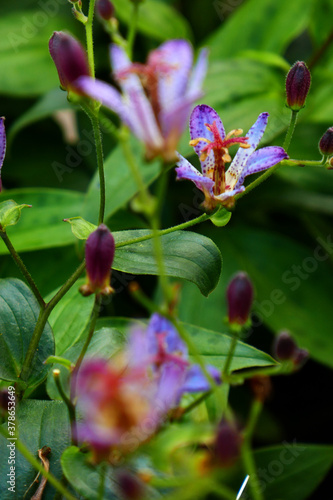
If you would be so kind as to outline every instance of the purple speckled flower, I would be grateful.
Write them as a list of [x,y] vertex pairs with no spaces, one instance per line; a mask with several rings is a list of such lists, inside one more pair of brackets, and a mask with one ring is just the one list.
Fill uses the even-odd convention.
[[[200,159],[202,174],[184,158],[178,154],[179,159],[176,170],[178,179],[190,179],[205,195],[204,207],[210,211],[220,204],[229,207],[233,207],[235,195],[245,190],[243,184],[246,176],[268,169],[288,157],[283,148],[274,146],[255,151],[264,133],[268,118],[268,113],[261,113],[258,118],[245,137],[238,137],[243,131],[239,129],[235,130],[226,135],[222,122],[216,111],[207,105],[199,105],[194,108],[190,118],[190,131],[191,139],[190,143],[194,148]],[[225,172],[225,164],[231,161],[228,149],[234,144],[239,144],[240,146],[229,168]]]
[[1,170],[4,160],[6,149],[6,136],[4,122],[5,118],[4,117],[0,117],[0,191],[2,190],[1,171]]
[[193,53],[191,45],[187,41],[179,39],[167,41],[158,48],[150,53],[146,64],[132,63],[122,48],[116,45],[111,45],[110,54],[114,77],[121,89],[121,94],[113,87],[101,81],[86,77],[79,78],[76,85],[82,92],[106,106],[119,115],[123,122],[131,129],[135,136],[145,144],[147,160],[160,155],[166,161],[172,161],[176,159],[176,148],[180,137],[186,126],[190,111],[195,101],[202,96],[201,88],[207,69],[207,50],[202,50],[199,54],[197,62],[193,70]]

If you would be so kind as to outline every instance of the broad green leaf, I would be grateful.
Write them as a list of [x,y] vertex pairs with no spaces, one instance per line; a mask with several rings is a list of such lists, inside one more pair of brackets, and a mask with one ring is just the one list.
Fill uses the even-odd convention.
[[53,31],[67,28],[72,25],[63,17],[48,14],[44,9],[31,11],[17,10],[0,18],[0,30],[1,34],[0,47],[0,65],[1,69],[0,86],[0,93],[11,95],[31,97],[46,92],[59,85],[59,81],[56,69],[48,51],[48,42]]
[[[196,233],[185,231],[177,231],[164,235],[161,238],[165,270],[167,275],[188,280],[196,284],[203,295],[207,296],[217,285],[221,272],[222,263],[220,251],[211,240]],[[117,248],[113,265],[114,269],[126,272],[132,274],[150,274],[155,275],[159,272],[154,255],[154,249],[152,239]],[[115,232],[113,235],[117,244],[150,234],[150,231],[144,230]]]
[[[60,462],[60,458],[63,452],[70,443],[70,429],[67,408],[63,402],[55,401],[31,400],[22,400],[17,408],[16,419],[17,435],[33,456],[38,459],[38,450],[44,446],[51,447],[51,452],[48,458],[50,462],[50,470],[57,479],[61,481],[62,473]],[[16,478],[16,484],[15,493],[8,491],[7,477],[6,475],[9,471],[8,459],[9,455],[8,441],[0,435],[0,469],[2,472],[0,475],[0,488],[2,500],[20,500],[24,498],[31,498],[40,482],[33,483],[38,473],[17,450],[15,466]],[[55,489],[51,485],[47,484],[43,494],[43,500],[53,500],[56,493]],[[5,422],[4,426],[8,426]]]
[[[35,297],[26,284],[19,280],[12,278],[0,280],[0,378],[12,382],[20,382],[19,377],[28,348],[39,314],[40,308]],[[33,359],[29,376],[27,382],[29,390],[38,385],[47,375],[49,368],[43,364],[47,357],[54,354],[54,341],[50,325],[46,324],[36,353]]]
[[31,205],[23,204],[19,205],[13,200],[8,200],[0,203],[0,224],[4,230],[7,226],[14,225],[19,221],[21,214],[21,210],[26,207],[31,208]]
[[[230,57],[243,50],[253,49],[282,54],[292,40],[304,31],[309,24],[312,8],[313,0],[295,0],[291,2],[287,0],[281,0],[277,2],[273,0],[249,0],[240,5],[237,9],[207,41],[211,51],[211,59],[221,59]],[[228,4],[223,0],[214,2],[218,12],[222,15],[224,9],[228,8]]]
[[[63,454],[61,458],[61,464],[66,478],[74,489],[84,498],[88,500],[100,500],[101,498],[98,493],[100,481],[100,466],[93,466],[88,460],[89,456],[80,451],[77,447],[71,445]],[[115,493],[115,484],[111,478],[111,468],[109,467],[105,476],[105,487],[103,499],[108,500],[116,500],[119,498]]]
[[[119,145],[111,153],[106,160],[104,165],[106,184],[106,197],[105,218],[108,218],[125,205],[139,191],[131,172],[124,157],[122,149]],[[97,172],[93,178],[88,191],[86,195],[83,210],[83,218],[93,223],[97,223],[99,211],[99,176]],[[132,150],[135,157],[138,162],[142,177],[147,185],[157,178],[160,168],[160,163],[158,160],[148,163],[144,162],[144,152],[142,146],[139,142],[132,138],[131,143]]]
[[[193,286],[186,284],[183,288],[179,310],[180,317],[184,321],[216,330],[216,325],[221,324],[226,314],[225,295],[226,287],[231,276],[236,271],[245,270],[253,281],[257,295],[253,305],[257,315],[254,325],[267,324],[275,333],[287,328],[297,341],[299,346],[308,350],[313,358],[332,367],[333,340],[329,318],[331,317],[331,293],[332,271],[328,264],[329,254],[322,247],[322,243],[328,245],[328,252],[333,253],[331,236],[319,239],[309,248],[287,238],[269,231],[262,231],[236,225],[227,227],[222,231],[215,234],[215,240],[219,247],[223,248],[224,262],[223,278],[216,289],[207,300],[203,299]],[[207,229],[207,234],[211,236],[211,230]]]
[[[125,342],[125,337],[120,331],[113,327],[106,326],[104,320],[102,319],[97,322],[95,331],[87,351],[86,356],[88,359],[93,357],[98,358],[110,358],[121,349]],[[62,355],[63,358],[67,359],[73,363],[77,361],[87,336],[87,331],[85,331],[74,345],[72,344]],[[67,368],[63,366],[63,364],[56,363],[53,367],[53,369],[60,369],[60,380],[65,391],[69,393],[69,373]],[[57,388],[55,384],[51,369],[47,381],[47,390],[48,394],[51,399],[61,399]]]
[[[232,340],[232,338],[228,335],[220,333],[184,323],[183,325],[191,337],[197,349],[205,363],[213,365],[220,369],[222,369],[226,361]],[[232,371],[252,367],[262,367],[277,364],[271,356],[243,342],[238,341],[233,359],[231,365]]]
[[[73,216],[81,212],[83,196],[80,192],[51,189],[34,188],[32,189],[10,190],[1,193],[0,201],[14,198],[18,204],[28,204],[33,205],[31,209],[25,213],[18,225],[13,228],[9,228],[8,233],[15,248],[19,252],[70,245],[75,241],[69,229],[68,225],[63,222],[64,218]],[[0,243],[0,254],[5,254],[8,252],[4,244]]]
[[[144,34],[159,41],[164,41],[171,38],[192,38],[191,29],[189,24],[183,16],[175,9],[167,4],[152,0],[147,0],[139,5],[138,26],[138,30]],[[133,15],[133,4],[128,0],[115,0],[113,3],[115,7],[116,17],[128,24],[131,20]]]
[[[56,349],[56,355],[62,356],[65,351],[74,344],[81,336],[85,330],[89,322],[90,317],[94,301],[94,296],[87,297],[83,297],[79,291],[79,286],[83,284],[85,280],[80,280],[72,287],[52,311],[49,318],[49,322],[52,328],[54,336]],[[56,294],[56,289],[46,299],[46,303]]]
[[52,90],[43,96],[27,111],[20,116],[13,124],[9,130],[8,137],[8,142],[11,143],[19,131],[28,126],[38,121],[46,118],[52,115],[54,112],[65,109],[72,109],[72,105],[67,101],[67,93],[58,88]]
[[79,216],[77,217],[73,217],[68,219],[64,219],[65,222],[69,222],[73,233],[77,238],[82,240],[86,240],[91,233],[97,229],[97,226],[83,219],[83,218]]

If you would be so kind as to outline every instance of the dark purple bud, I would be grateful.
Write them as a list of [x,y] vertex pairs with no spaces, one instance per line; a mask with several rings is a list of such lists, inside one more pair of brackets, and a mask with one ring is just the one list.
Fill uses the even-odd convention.
[[120,498],[126,500],[140,500],[147,497],[145,495],[145,490],[144,483],[135,475],[129,471],[125,470],[117,471],[116,477],[116,481],[120,495]]
[[97,0],[96,5],[96,10],[99,16],[103,19],[107,21],[114,17],[114,13],[115,13],[114,7],[110,0]]
[[107,295],[113,292],[113,290],[110,285],[110,281],[111,267],[113,262],[115,251],[115,241],[109,229],[102,223],[94,232],[90,234],[86,242],[85,249],[86,267],[88,283],[80,288],[81,293],[86,296],[93,293]]
[[4,389],[0,389],[0,415],[4,415],[8,412],[8,408],[9,398],[8,389],[4,388],[6,389],[2,388]]
[[1,170],[3,163],[6,151],[6,136],[4,123],[5,119],[4,117],[0,117],[0,192],[2,188],[1,174]]
[[253,286],[248,276],[245,272],[239,272],[233,277],[228,286],[227,291],[228,315],[228,320],[230,324],[237,324],[242,325],[246,323],[249,318],[250,313],[253,301]]
[[295,368],[297,368],[297,369],[302,367],[309,357],[309,352],[305,349],[298,348],[294,356],[293,361]]
[[324,155],[329,155],[329,156],[333,155],[333,127],[330,127],[324,134],[321,139],[319,143],[319,148],[320,152]]
[[287,106],[295,111],[299,111],[304,106],[305,102],[311,83],[311,76],[310,72],[305,63],[301,61],[297,61],[290,70],[287,75],[286,82]]
[[297,346],[295,342],[288,332],[284,331],[277,336],[275,341],[273,350],[274,352],[274,356],[278,359],[282,361],[289,360],[293,359],[297,349]]
[[214,448],[214,457],[217,465],[224,467],[230,466],[234,464],[240,455],[240,451],[242,442],[241,436],[237,428],[232,424],[224,420],[223,419],[219,425]]
[[49,42],[49,50],[58,72],[60,82],[62,87],[67,90],[71,89],[75,91],[75,81],[81,76],[89,76],[90,74],[86,52],[80,42],[68,33],[62,32],[54,32]]
[[255,399],[259,401],[264,402],[270,395],[272,390],[272,386],[271,381],[269,376],[262,375],[258,375],[253,377],[250,379],[250,386],[253,393]]

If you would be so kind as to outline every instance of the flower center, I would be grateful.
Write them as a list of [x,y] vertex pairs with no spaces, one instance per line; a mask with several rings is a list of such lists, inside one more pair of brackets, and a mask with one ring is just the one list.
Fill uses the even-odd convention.
[[215,121],[211,124],[205,123],[206,128],[213,134],[213,141],[203,137],[196,138],[190,141],[190,146],[196,146],[201,140],[207,144],[200,150],[200,161],[204,163],[212,150],[214,154],[214,167],[209,170],[206,174],[209,177],[214,181],[214,195],[222,194],[225,190],[225,163],[232,161],[228,149],[231,145],[237,144],[243,148],[248,148],[251,146],[247,143],[248,139],[247,137],[238,137],[243,133],[243,129],[235,129],[229,132],[223,140],[221,136]]

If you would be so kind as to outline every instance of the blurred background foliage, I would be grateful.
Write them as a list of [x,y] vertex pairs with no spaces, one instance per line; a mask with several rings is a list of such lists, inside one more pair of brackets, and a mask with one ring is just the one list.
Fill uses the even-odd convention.
[[[182,282],[179,309],[181,320],[218,331],[224,331],[225,289],[231,275],[240,268],[248,272],[256,287],[255,324],[246,342],[270,352],[274,334],[283,329],[289,330],[300,346],[309,350],[312,358],[300,372],[290,377],[273,379],[273,394],[266,407],[256,438],[259,444],[281,443],[284,439],[326,444],[332,442],[333,341],[332,328],[332,261],[333,172],[318,168],[284,167],[266,182],[238,202],[228,227],[221,229],[206,223],[196,230],[213,239],[222,252],[224,267],[219,285],[209,298],[203,297],[193,284]],[[30,203],[35,207],[24,213],[19,224],[8,231],[45,296],[59,286],[74,269],[82,252],[82,245],[78,244],[62,219],[79,215],[95,222],[98,203],[95,170],[95,159],[89,124],[84,114],[68,103],[65,92],[59,91],[56,71],[48,52],[48,40],[54,30],[69,30],[84,42],[83,31],[71,14],[67,0],[11,0],[0,5],[0,114],[5,116],[9,145],[2,173],[4,189],[0,200],[12,198],[19,203]],[[260,112],[268,111],[271,117],[262,143],[282,145],[290,114],[285,105],[284,83],[286,72],[297,59],[306,61],[312,72],[312,84],[305,109],[299,113],[299,120],[289,153],[293,159],[319,159],[318,141],[327,128],[333,125],[333,0],[213,0],[146,0],[140,8],[139,31],[135,46],[135,60],[145,60],[147,52],[169,38],[186,37],[198,48],[204,46],[210,49],[209,70],[204,86],[205,96],[202,101],[214,107],[220,114],[227,130],[240,127],[247,131]],[[128,202],[135,192],[135,187],[116,144],[108,135],[103,135],[108,176],[108,224],[111,230],[146,228],[144,220],[130,209]],[[171,169],[163,214],[163,228],[200,214],[200,196],[190,183],[177,183]],[[130,278],[118,272],[119,292],[104,314],[113,315],[141,316],[145,313],[132,301],[126,286]],[[94,28],[97,71],[99,77],[109,81],[108,39],[97,19]],[[232,392],[232,403],[239,415],[246,414],[248,387],[242,387]],[[123,34],[132,8],[129,0],[113,0]],[[2,277],[20,275],[1,244],[0,272]],[[142,163],[142,171],[153,190],[158,164],[146,165]],[[155,292],[155,278],[139,277],[140,284],[153,297]],[[184,155],[192,155],[186,130],[178,149]],[[316,260],[316,249],[324,245],[327,259]],[[322,490],[318,489],[310,498],[323,498]]]

